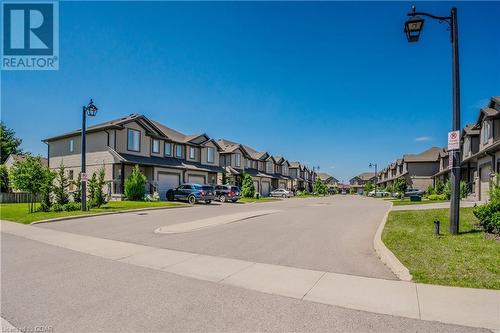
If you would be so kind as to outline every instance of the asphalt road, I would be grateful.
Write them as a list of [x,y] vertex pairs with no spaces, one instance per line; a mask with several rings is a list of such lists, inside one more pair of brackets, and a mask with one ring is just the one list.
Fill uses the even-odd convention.
[[[390,207],[389,203],[379,200],[354,196],[334,196],[323,198],[289,199],[278,202],[247,204],[228,204],[197,205],[191,208],[186,208],[104,216],[42,224],[37,225],[40,227],[152,246],[237,259],[309,269],[387,279],[396,279],[392,272],[378,259],[373,248],[373,237],[383,217]],[[276,209],[281,211],[273,214],[181,234],[155,234],[153,230],[162,226],[246,211],[256,211],[264,209]]]
[[258,331],[346,332],[487,332],[483,330],[370,313],[266,294],[234,287],[179,276],[168,273],[100,258],[2,233],[1,242],[1,316],[21,330],[43,332],[211,332],[219,331],[242,332]]

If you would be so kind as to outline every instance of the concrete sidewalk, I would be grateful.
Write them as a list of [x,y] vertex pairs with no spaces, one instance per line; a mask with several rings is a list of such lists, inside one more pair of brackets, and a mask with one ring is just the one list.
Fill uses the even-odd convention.
[[282,296],[366,311],[397,316],[499,330],[500,326],[500,291],[448,287],[419,284],[403,281],[386,280],[325,272],[204,255],[158,248],[111,240],[79,235],[32,226],[28,226],[2,221],[2,232],[60,247],[116,261],[163,271],[194,278]]

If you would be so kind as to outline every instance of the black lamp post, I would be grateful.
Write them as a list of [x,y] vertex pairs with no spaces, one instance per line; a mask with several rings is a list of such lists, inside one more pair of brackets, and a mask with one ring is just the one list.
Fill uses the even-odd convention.
[[[458,33],[457,9],[452,6],[450,16],[437,16],[422,12],[417,12],[414,5],[411,12],[407,14],[409,18],[405,23],[404,31],[409,42],[418,42],[424,24],[424,20],[420,16],[425,16],[439,21],[448,23],[451,33],[452,55],[453,103],[452,130],[456,131],[460,130],[460,90],[459,67]],[[451,183],[450,223],[450,234],[458,234],[459,230],[460,172],[460,149],[450,151],[450,158],[452,158]]]
[[94,117],[96,114],[98,109],[93,103],[92,98],[87,106],[83,106],[82,119],[82,123],[81,146],[81,207],[82,211],[87,211],[86,202],[86,193],[87,195],[86,188],[87,179],[86,170],[86,116]]
[[377,167],[377,163],[370,163],[369,165],[369,169],[370,168],[374,167],[375,171],[375,188],[374,197],[378,196],[377,195],[377,184],[378,180]]

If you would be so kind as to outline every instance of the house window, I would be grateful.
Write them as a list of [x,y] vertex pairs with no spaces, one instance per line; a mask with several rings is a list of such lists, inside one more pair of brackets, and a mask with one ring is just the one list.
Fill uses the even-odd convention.
[[195,148],[193,147],[189,147],[189,158],[191,159],[195,159]]
[[235,165],[236,167],[240,167],[241,165],[241,154],[237,153],[236,155],[235,153]]
[[212,147],[208,147],[207,150],[207,162],[210,163],[214,163],[214,156],[215,158],[214,148]]
[[172,156],[172,144],[167,142],[164,145],[164,155],[168,156]]
[[247,159],[247,168],[251,168],[252,167],[251,163],[252,164],[251,162],[253,162],[249,159]]
[[134,151],[139,152],[140,150],[140,131],[131,129],[128,129],[128,136],[127,149],[130,151]]
[[73,191],[74,189],[74,181],[73,183],[74,176],[74,172],[73,170],[69,170],[68,175],[69,173],[68,177],[69,181],[69,191]]
[[69,142],[69,150],[70,152],[74,152],[74,141],[72,138]]
[[152,141],[152,153],[160,153],[160,140],[154,139]]
[[182,158],[182,146],[178,145],[176,145],[176,151],[175,156],[181,158]]
[[468,137],[465,139],[464,146],[464,154],[466,155],[470,153],[470,140]]
[[491,124],[489,121],[485,121],[483,124],[483,143],[486,143],[491,137]]

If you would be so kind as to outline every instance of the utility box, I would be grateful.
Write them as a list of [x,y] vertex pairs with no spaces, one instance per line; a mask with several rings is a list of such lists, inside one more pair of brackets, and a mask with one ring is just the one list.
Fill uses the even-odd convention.
[[413,202],[418,202],[422,201],[422,196],[418,195],[411,195],[410,197],[410,201]]

